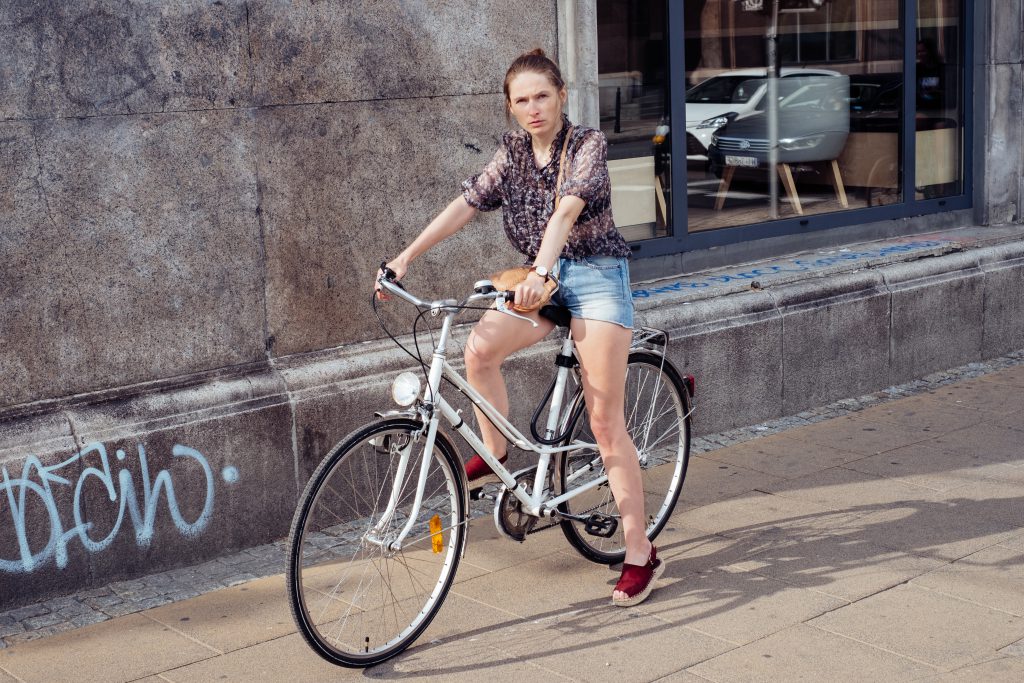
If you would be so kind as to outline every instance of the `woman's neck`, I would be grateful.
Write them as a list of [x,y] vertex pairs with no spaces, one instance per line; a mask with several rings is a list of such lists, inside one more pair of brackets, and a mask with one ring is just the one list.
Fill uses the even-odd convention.
[[536,159],[550,161],[547,157],[554,141],[564,128],[564,119],[560,118],[557,126],[551,132],[544,135],[532,135],[532,148]]

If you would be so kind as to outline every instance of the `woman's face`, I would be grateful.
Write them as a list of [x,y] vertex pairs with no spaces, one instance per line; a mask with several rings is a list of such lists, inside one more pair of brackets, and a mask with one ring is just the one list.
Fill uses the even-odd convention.
[[558,90],[544,74],[533,72],[523,72],[516,75],[509,83],[509,107],[518,124],[533,136],[547,137],[555,135],[562,125],[562,112],[567,96],[565,89]]

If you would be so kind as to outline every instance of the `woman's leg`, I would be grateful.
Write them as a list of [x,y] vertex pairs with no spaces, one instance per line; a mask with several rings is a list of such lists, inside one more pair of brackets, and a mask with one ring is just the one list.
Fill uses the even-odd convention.
[[[592,432],[597,443],[608,475],[610,487],[620,513],[626,549],[625,563],[644,565],[649,559],[651,547],[645,533],[644,497],[641,474],[636,448],[626,429],[624,410],[625,379],[632,331],[613,323],[580,319],[573,319],[571,328],[581,363],[583,387]],[[616,591],[613,598],[626,598],[626,594]]]
[[[474,328],[466,345],[464,356],[468,380],[477,391],[503,415],[507,416],[509,409],[507,391],[500,369],[505,359],[514,352],[532,345],[544,338],[553,329],[553,323],[541,317],[535,312],[527,316],[539,323],[536,328],[526,322],[495,311],[487,311]],[[506,440],[501,434],[479,410],[474,408],[484,443],[494,456],[501,457],[506,451]]]

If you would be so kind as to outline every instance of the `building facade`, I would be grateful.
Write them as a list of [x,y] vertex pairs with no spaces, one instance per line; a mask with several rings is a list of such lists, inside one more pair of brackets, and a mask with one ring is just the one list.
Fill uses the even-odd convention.
[[[385,336],[368,303],[377,266],[411,240],[489,158],[506,126],[500,83],[509,61],[533,46],[557,55],[569,82],[571,117],[607,133],[616,220],[634,248],[634,281],[671,276],[824,245],[921,233],[941,227],[1014,225],[1022,216],[1024,55],[1021,0],[794,1],[552,0],[545,2],[394,0],[13,1],[0,12],[0,188],[0,372],[0,603],[4,606],[205,559],[284,536],[304,481],[334,442],[388,404],[387,384],[409,361]],[[893,273],[841,275],[764,292],[640,306],[643,319],[673,330],[672,357],[706,381],[697,428],[704,433],[746,424],[1024,346],[1023,256],[1008,247],[1001,254],[955,255]],[[407,285],[435,296],[468,291],[473,281],[518,259],[502,237],[498,216],[490,213],[416,263]],[[519,358],[510,382],[520,420],[533,409],[535,373],[547,373],[550,349],[542,347]],[[409,312],[391,306],[382,315],[396,334],[412,330]],[[793,364],[802,346],[830,348],[829,362]],[[955,351],[921,352],[943,337],[967,340]],[[962,321],[932,326],[942,305],[955,307]],[[859,322],[853,335],[845,320],[889,320],[881,327]]]

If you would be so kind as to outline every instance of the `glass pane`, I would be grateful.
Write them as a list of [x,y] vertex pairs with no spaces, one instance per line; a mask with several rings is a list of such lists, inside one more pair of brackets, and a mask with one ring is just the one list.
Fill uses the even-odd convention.
[[961,0],[919,0],[917,16],[916,137],[916,197],[922,199],[962,194],[962,177],[963,106],[960,76],[964,67],[961,34]]
[[[900,0],[779,0],[774,85],[769,83],[772,0],[701,0],[685,3],[687,75],[686,111],[688,230],[699,231],[903,201],[900,155],[903,108],[903,49]],[[776,89],[774,99],[768,96],[769,86]]]
[[599,89],[601,128],[609,142],[608,163],[612,189],[612,209],[616,225],[628,241],[635,241],[671,235],[671,164],[668,108],[669,62],[666,26],[667,4],[664,0],[597,0]]

